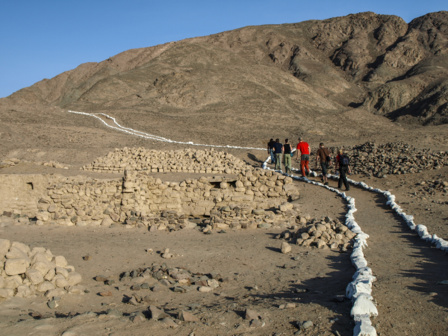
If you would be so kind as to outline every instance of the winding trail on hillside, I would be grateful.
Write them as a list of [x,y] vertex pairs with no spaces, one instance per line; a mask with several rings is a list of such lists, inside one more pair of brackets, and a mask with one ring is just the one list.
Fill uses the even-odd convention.
[[226,145],[215,145],[203,144],[195,143],[191,141],[188,142],[178,141],[162,137],[123,126],[118,123],[115,118],[104,113],[91,113],[68,110],[68,112],[74,114],[87,116],[95,118],[103,123],[107,127],[113,129],[117,131],[126,133],[130,135],[141,137],[146,139],[151,140],[169,143],[180,144],[195,146],[207,147],[218,148],[237,149],[254,150],[261,150],[265,151],[267,148],[245,147]]
[[[348,193],[356,202],[356,211],[354,215],[356,222],[369,237],[368,246],[363,250],[365,258],[377,279],[373,286],[372,294],[377,304],[379,315],[372,320],[372,324],[381,335],[448,335],[448,259],[445,252],[432,246],[428,241],[422,240],[416,232],[409,227],[404,218],[392,210],[389,199],[382,193],[372,192],[360,187],[352,187]],[[267,150],[259,148],[224,146],[215,146],[196,144],[189,142],[179,142],[124,127],[118,124],[114,118],[104,114],[94,114],[82,112],[68,111],[72,113],[86,115],[97,118],[106,126],[128,134],[159,141],[210,147]],[[333,185],[337,184],[332,180]]]

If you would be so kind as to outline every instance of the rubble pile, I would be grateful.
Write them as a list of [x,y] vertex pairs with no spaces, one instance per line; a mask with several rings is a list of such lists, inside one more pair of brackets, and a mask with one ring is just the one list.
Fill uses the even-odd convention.
[[297,245],[307,247],[316,247],[320,249],[330,248],[332,250],[337,250],[345,253],[352,245],[351,241],[357,235],[351,231],[337,219],[334,220],[328,217],[320,219],[310,219],[306,224],[301,226],[297,230],[283,232],[278,238],[281,238],[295,242]]
[[84,289],[80,284],[82,278],[80,274],[76,272],[73,266],[68,265],[67,260],[62,256],[54,256],[51,251],[42,247],[35,247],[31,249],[29,246],[19,242],[14,242],[4,239],[0,239],[0,299],[4,299],[12,297],[19,297],[26,298],[38,295],[44,295],[49,299],[59,297],[67,293],[76,294],[84,294]]
[[442,193],[446,195],[448,191],[448,181],[440,180],[427,180],[429,181],[424,181],[417,183],[418,191],[422,192],[428,195],[436,195],[436,193]]
[[428,149],[420,150],[408,144],[401,142],[396,142],[379,145],[374,142],[367,142],[367,143],[349,148],[345,150],[350,158],[351,162],[352,173],[357,174],[362,174],[368,176],[372,176],[381,178],[391,174],[401,174],[418,173],[427,170],[438,169],[448,165],[448,152],[438,151],[440,152],[433,152]]
[[169,267],[165,264],[153,264],[152,266],[145,268],[140,268],[135,270],[124,272],[120,275],[120,283],[130,286],[133,291],[138,291],[142,289],[157,291],[160,285],[170,288],[173,292],[182,293],[192,290],[196,290],[202,292],[209,292],[219,287],[224,280],[219,274],[211,273],[212,274],[196,273],[181,267]]
[[230,154],[212,149],[203,150],[189,149],[165,151],[150,150],[145,148],[126,148],[117,149],[103,157],[97,159],[92,163],[81,168],[85,170],[100,172],[122,173],[126,170],[131,171],[164,172],[204,173],[221,174],[237,174],[247,166],[243,161]]

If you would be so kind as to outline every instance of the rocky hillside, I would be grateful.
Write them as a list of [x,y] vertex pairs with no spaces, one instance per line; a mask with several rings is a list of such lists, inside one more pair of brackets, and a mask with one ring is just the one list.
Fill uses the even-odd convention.
[[400,17],[381,15],[368,12],[320,21],[311,21],[287,25],[249,27],[200,38],[196,38],[154,47],[127,51],[99,63],[82,64],[78,68],[15,93],[12,98],[36,101],[68,108],[90,110],[120,108],[134,108],[142,110],[185,109],[201,110],[212,105],[224,105],[223,110],[246,103],[264,106],[261,101],[276,100],[281,109],[299,107],[306,111],[321,109],[332,110],[360,104],[370,111],[394,117],[413,116],[423,123],[445,123],[447,118],[448,40],[448,12],[431,13],[418,18],[407,24]]
[[396,127],[383,117],[407,123],[425,125],[448,124],[448,12],[443,11],[416,18],[408,24],[402,18],[368,12],[320,21],[309,21],[293,24],[256,26],[145,48],[126,51],[99,63],[87,63],[50,79],[46,79],[0,100],[0,112],[3,122],[1,135],[14,133],[14,125],[32,124],[48,116],[47,124],[78,126],[90,124],[83,119],[68,118],[60,112],[67,109],[90,112],[104,112],[117,117],[126,126],[165,136],[176,134],[183,140],[194,138],[204,141],[228,143],[229,133],[240,144],[253,144],[254,138],[263,139],[272,137],[274,123],[285,136],[306,132],[335,140],[339,131],[333,126],[343,119],[346,136],[354,138],[375,133],[379,128],[390,134],[396,132]]

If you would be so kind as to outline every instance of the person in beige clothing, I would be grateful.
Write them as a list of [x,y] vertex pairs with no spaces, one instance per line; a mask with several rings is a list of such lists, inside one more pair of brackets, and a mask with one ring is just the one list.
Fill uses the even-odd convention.
[[327,175],[328,169],[331,163],[331,154],[329,150],[329,149],[324,146],[324,143],[319,143],[319,148],[316,153],[316,163],[320,163],[322,171],[322,181],[324,185],[328,185],[328,180]]

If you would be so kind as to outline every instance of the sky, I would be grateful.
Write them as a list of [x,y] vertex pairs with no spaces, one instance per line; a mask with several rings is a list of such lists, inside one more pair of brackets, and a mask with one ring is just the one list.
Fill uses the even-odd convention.
[[129,49],[148,47],[192,37],[203,36],[253,25],[293,23],[309,20],[319,20],[361,12],[370,11],[380,14],[396,15],[408,22],[417,17],[429,13],[448,9],[447,0],[313,0],[214,0],[125,0],[3,0],[0,4],[0,98],[5,97],[20,89],[30,86],[43,79],[54,77],[63,72],[73,69],[85,62],[99,62]]

